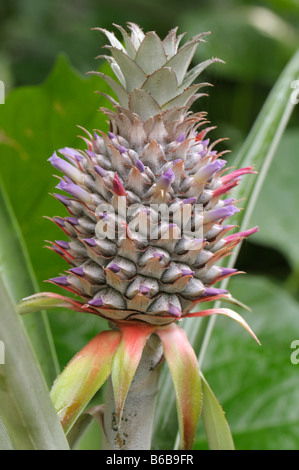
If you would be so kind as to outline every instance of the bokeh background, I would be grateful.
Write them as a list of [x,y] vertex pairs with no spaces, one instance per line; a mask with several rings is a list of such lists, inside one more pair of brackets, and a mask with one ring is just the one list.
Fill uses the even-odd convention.
[[[87,76],[85,72],[98,69],[103,63],[96,56],[103,54],[104,36],[90,28],[97,27],[111,29],[112,22],[124,26],[129,21],[138,23],[144,30],[155,30],[161,37],[177,25],[181,33],[187,31],[186,38],[203,31],[211,31],[206,44],[199,47],[195,60],[200,61],[213,56],[224,60],[226,64],[214,64],[204,73],[203,80],[213,84],[208,97],[202,98],[192,109],[206,109],[210,122],[216,126],[210,137],[214,139],[228,137],[219,147],[233,151],[226,157],[232,160],[244,141],[278,77],[299,46],[299,0],[244,1],[240,0],[64,0],[0,0],[0,78],[6,86],[6,103],[0,109],[0,175],[21,229],[41,291],[50,289],[42,282],[67,268],[62,261],[43,247],[45,241],[61,237],[58,232],[43,216],[64,215],[63,210],[48,193],[54,192],[55,182],[48,159],[55,149],[67,146],[84,148],[77,126],[107,130],[106,118],[96,110],[109,104],[102,96],[93,94],[95,90],[108,91],[99,78]],[[238,268],[249,273],[231,281],[232,294],[253,309],[244,315],[259,337],[263,345],[259,349],[246,334],[227,320],[217,320],[202,369],[226,412],[238,449],[297,449],[299,445],[299,366],[291,362],[291,342],[299,338],[299,245],[298,241],[299,159],[299,114],[296,106],[286,132],[280,144],[260,195],[251,223],[260,227],[259,233],[243,244],[237,263]],[[79,314],[59,312],[49,316],[61,367],[103,326],[100,319],[83,317]],[[88,434],[81,448],[94,448],[96,432]],[[199,429],[196,447],[205,448],[203,432]]]

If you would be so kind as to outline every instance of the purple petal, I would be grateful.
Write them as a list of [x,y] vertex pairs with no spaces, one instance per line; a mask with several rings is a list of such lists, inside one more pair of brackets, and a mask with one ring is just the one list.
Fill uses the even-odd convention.
[[66,148],[59,149],[59,153],[60,153],[71,162],[75,159],[80,162],[83,158],[81,154],[76,151],[76,150],[71,148],[65,147]]
[[163,173],[159,179],[157,184],[165,189],[167,189],[174,180],[175,176],[174,173],[170,167],[165,173]]
[[59,225],[63,227],[65,224],[65,222],[63,218],[55,217],[52,219]]
[[212,177],[215,173],[219,171],[226,165],[226,161],[218,159],[202,168],[198,171],[194,177],[199,180],[208,179]]
[[197,199],[196,197],[191,197],[183,200],[183,204],[190,204],[192,205],[196,203]]
[[69,249],[69,242],[61,240],[55,240],[55,243],[62,248],[66,250]]
[[96,241],[94,239],[90,238],[86,238],[82,240],[87,244],[87,245],[91,247],[95,247],[96,245]]
[[224,199],[221,201],[225,204],[223,205],[227,205],[231,204],[237,200],[234,198],[227,198],[229,199]]
[[177,142],[181,143],[185,140],[186,136],[185,138],[185,133],[182,133],[176,140]]
[[84,272],[83,268],[79,267],[74,267],[76,268],[71,268],[69,271],[74,274],[81,276],[84,276]]
[[68,197],[60,194],[54,193],[54,197],[64,204],[66,206],[70,205],[71,201],[72,200]]
[[66,183],[65,181],[61,180],[59,184],[55,187],[58,189],[64,190],[65,191],[82,201],[88,204],[92,202],[91,199],[91,195],[86,191],[75,184],[73,183]]
[[135,163],[136,165],[136,167],[141,173],[144,172],[145,168],[142,162],[140,161],[142,160],[137,159]]
[[110,265],[109,264],[108,269],[110,269],[112,272],[117,273],[120,271],[120,267],[116,264],[114,263]]
[[219,269],[221,269],[221,276],[226,276],[234,273],[237,272],[237,269],[233,268],[227,268],[223,267]]
[[232,205],[228,205],[218,209],[214,209],[209,211],[204,214],[204,222],[207,223],[213,222],[222,219],[233,216],[236,212],[239,212],[239,209]]
[[65,217],[65,220],[71,224],[72,225],[78,225],[79,223],[78,219],[74,217]]
[[49,279],[51,281],[55,283],[60,285],[67,286],[69,284],[67,278],[67,276],[59,276],[61,277],[56,277]]
[[48,159],[52,165],[52,166],[60,171],[69,177],[73,180],[79,183],[82,179],[82,174],[78,168],[74,167],[74,166],[63,159],[57,156],[56,152],[54,152],[52,156]]
[[181,272],[182,276],[185,276],[194,275],[194,271],[189,270],[185,269],[184,268]]
[[141,285],[139,289],[139,293],[143,295],[147,295],[149,292],[149,288],[145,286]]
[[95,156],[95,153],[92,151],[88,149],[86,149],[85,152],[92,160]]
[[211,296],[223,294],[227,294],[228,292],[227,290],[214,288],[213,287],[209,287],[208,289],[207,287],[202,295],[203,296]]
[[108,172],[101,167],[102,166],[96,165],[94,167],[96,171],[101,177],[105,177],[105,176],[107,173]]
[[168,312],[169,314],[178,318],[180,318],[182,313],[180,309],[174,305],[170,303],[169,306]]
[[128,149],[125,147],[121,145],[120,144],[118,149],[121,154],[126,152]]
[[89,301],[88,304],[93,306],[95,307],[99,307],[103,306],[103,302],[101,298],[99,297],[100,298],[96,298]]
[[109,138],[112,139],[116,137],[117,136],[113,133],[109,131],[108,134]]

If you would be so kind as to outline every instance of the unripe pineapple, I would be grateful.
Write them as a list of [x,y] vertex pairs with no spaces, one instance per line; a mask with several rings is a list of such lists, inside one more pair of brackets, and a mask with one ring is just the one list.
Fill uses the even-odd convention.
[[[106,47],[112,54],[107,59],[117,79],[95,72],[107,82],[117,96],[117,101],[108,96],[114,107],[114,111],[103,109],[110,121],[110,133],[97,132],[86,140],[89,148],[84,151],[66,148],[59,151],[63,158],[54,153],[50,160],[53,166],[64,174],[57,188],[66,192],[68,196],[57,194],[53,195],[65,205],[70,215],[64,218],[54,217],[54,222],[70,237],[68,241],[57,240],[52,245],[52,249],[63,257],[71,266],[66,275],[54,278],[49,281],[81,296],[82,302],[72,301],[72,308],[97,314],[111,321],[128,320],[148,323],[154,325],[165,325],[187,316],[197,303],[225,297],[228,293],[213,286],[225,277],[235,274],[238,270],[217,267],[216,263],[225,256],[245,237],[256,231],[256,228],[241,233],[227,234],[235,226],[222,224],[238,210],[233,199],[221,198],[239,183],[241,175],[254,172],[252,167],[238,169],[230,173],[225,169],[226,161],[220,158],[224,152],[218,152],[207,137],[210,128],[206,127],[205,112],[192,113],[189,106],[201,95],[197,92],[207,83],[193,83],[204,69],[219,59],[210,59],[187,71],[198,45],[202,42],[204,34],[200,34],[179,47],[183,35],[177,36],[175,28],[162,41],[154,31],[144,34],[139,26],[129,23],[130,34],[119,26],[125,46],[110,32],[103,30],[112,45]],[[178,222],[184,214],[188,214],[186,227]],[[158,210],[167,207],[168,221]]]

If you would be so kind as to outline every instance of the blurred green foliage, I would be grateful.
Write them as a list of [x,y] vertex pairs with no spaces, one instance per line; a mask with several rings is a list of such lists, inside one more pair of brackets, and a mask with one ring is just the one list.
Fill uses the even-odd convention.
[[[109,91],[99,78],[84,76],[87,71],[97,69],[102,63],[94,58],[101,53],[105,40],[101,33],[89,30],[96,26],[111,29],[112,22],[123,25],[128,21],[136,22],[146,30],[155,30],[162,36],[175,26],[188,37],[203,31],[211,31],[206,44],[199,47],[196,62],[215,55],[227,63],[212,65],[203,78],[214,85],[208,98],[202,98],[194,107],[194,111],[201,109],[208,111],[209,121],[218,127],[211,134],[211,138],[230,137],[217,147],[237,150],[247,135],[276,79],[299,45],[299,0],[263,0],[259,1],[223,0],[198,1],[159,0],[25,0],[3,0],[0,4],[0,78],[11,91],[4,106],[0,107],[0,174],[22,230],[41,290],[46,290],[43,281],[64,271],[65,265],[58,256],[43,248],[44,240],[53,240],[61,237],[60,230],[42,216],[64,215],[64,210],[50,194],[56,191],[52,168],[47,161],[55,149],[67,146],[85,148],[77,135],[84,133],[75,126],[80,125],[92,132],[94,128],[108,130],[106,119],[97,109],[101,106],[108,106],[107,99],[94,94],[94,90]],[[290,362],[290,342],[299,337],[299,279],[298,218],[296,205],[298,200],[298,182],[299,114],[296,108],[262,190],[252,224],[260,224],[261,232],[243,246],[237,264],[238,268],[253,275],[233,282],[233,295],[254,309],[246,318],[263,342],[261,350],[226,320],[219,320],[213,334],[203,372],[226,412],[238,449],[297,449],[299,444],[297,367]],[[105,324],[98,318],[70,312],[66,313],[56,312],[50,318],[61,367]],[[197,446],[203,447],[203,435],[199,429]],[[86,436],[84,445],[89,449],[92,443]]]

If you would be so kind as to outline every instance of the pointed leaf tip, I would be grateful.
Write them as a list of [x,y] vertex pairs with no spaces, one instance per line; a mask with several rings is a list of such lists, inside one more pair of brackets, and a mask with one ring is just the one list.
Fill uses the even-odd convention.
[[186,317],[202,317],[209,316],[215,314],[221,314],[229,317],[233,319],[239,323],[255,340],[260,346],[261,344],[260,342],[252,330],[247,323],[242,317],[241,315],[230,309],[224,308],[215,308],[213,309],[209,309],[197,312],[193,312],[186,315]]

